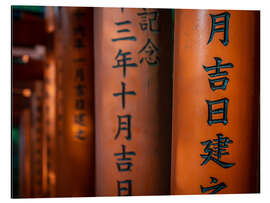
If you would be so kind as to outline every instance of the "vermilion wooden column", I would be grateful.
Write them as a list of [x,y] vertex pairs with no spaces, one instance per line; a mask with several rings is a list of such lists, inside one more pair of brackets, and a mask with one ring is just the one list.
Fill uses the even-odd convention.
[[[57,141],[59,148],[58,147],[58,152],[63,152],[62,145],[63,125],[63,100],[64,102],[63,93],[63,68],[64,68],[63,64],[65,60],[63,53],[65,51],[64,49],[64,45],[63,32],[64,34],[62,23],[63,25],[62,18],[62,7],[58,7],[56,8],[55,9],[55,22],[54,43],[54,52],[56,67],[56,106],[57,106],[56,110],[57,122],[56,120]],[[61,157],[60,156],[57,163],[61,163]],[[56,153],[61,156],[62,156],[61,153]]]
[[36,81],[35,84],[31,100],[31,190],[32,194],[31,197],[42,197],[44,196],[42,188],[43,188],[42,173],[42,168],[43,146],[42,142],[43,138],[42,115],[43,95],[43,86],[42,81]]
[[172,194],[244,193],[250,193],[259,192],[259,113],[260,109],[259,100],[260,89],[259,85],[260,65],[259,61],[260,53],[260,31],[259,22],[260,15],[258,11],[202,10],[175,10],[175,29],[174,78],[173,119],[173,129]]
[[44,112],[43,119],[44,132],[43,143],[44,147],[43,170],[43,176],[44,186],[43,190],[46,197],[56,197],[56,172],[57,158],[56,127],[56,69],[55,50],[54,46],[55,34],[55,20],[54,7],[46,7],[46,29],[47,33],[46,60],[46,65],[44,69],[44,101],[43,108]]
[[[62,127],[61,132],[57,139],[61,146],[58,152],[59,154],[57,159],[60,161],[57,176],[57,187],[56,196],[94,196],[94,125],[93,76],[92,21],[92,8],[75,8],[63,7],[58,10],[57,16],[60,20],[56,28],[61,27],[61,32],[57,34],[57,39],[61,40],[62,45],[58,45],[63,48],[61,54],[61,62],[60,71],[57,66],[57,74],[61,74],[57,78],[61,80],[57,84],[61,86],[57,98],[58,105],[60,105],[62,112],[58,112],[58,120],[61,120],[57,127]],[[59,62],[56,63],[58,67]]]
[[169,194],[170,174],[171,96],[171,88],[172,50],[171,15],[170,10],[146,9],[140,8],[136,9],[106,8],[95,8],[94,14],[95,64],[95,106],[96,128],[96,195],[101,196],[148,195],[162,195]]
[[63,104],[64,100],[63,95],[63,65],[64,59],[62,54],[64,50],[63,44],[63,40],[62,35],[63,37],[62,16],[62,7],[55,7],[54,11],[55,19],[54,43],[54,52],[56,68],[56,140],[57,144],[56,153],[56,157],[57,161],[56,166],[56,196],[63,196],[63,192],[67,186],[65,185],[63,171],[65,168],[66,160],[62,158],[65,156],[65,147],[64,149],[65,144],[63,140],[65,139],[64,132],[64,128],[63,126],[64,122],[63,118],[64,118]]
[[30,133],[31,129],[31,118],[30,109],[26,109],[24,110],[23,110],[21,119],[20,124],[20,133],[19,154],[19,178],[20,176],[19,183],[20,197],[25,198],[30,198],[31,196],[31,141],[31,137]]
[[44,141],[46,144],[46,161],[44,160],[46,166],[43,166],[48,170],[44,177],[47,185],[46,190],[48,196],[55,196],[56,172],[55,173],[56,167],[56,146],[57,148],[56,141],[56,69],[54,56],[52,50],[48,50],[47,55],[47,63],[44,72],[44,90],[45,94],[44,103]]

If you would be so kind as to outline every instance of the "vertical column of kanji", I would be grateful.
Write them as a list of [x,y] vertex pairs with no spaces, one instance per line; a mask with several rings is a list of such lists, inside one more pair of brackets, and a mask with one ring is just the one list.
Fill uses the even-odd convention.
[[55,18],[54,11],[54,7],[46,7],[46,28],[48,34],[47,37],[46,63],[46,67],[44,69],[44,101],[43,108],[44,112],[43,117],[43,124],[44,128],[43,133],[44,133],[43,140],[43,187],[44,194],[48,197],[55,197],[56,172],[56,111],[56,67],[54,46]]
[[94,14],[95,62],[95,78],[96,146],[96,196],[156,195],[169,194],[170,184],[170,160],[171,108],[171,76],[172,64],[171,49],[172,45],[171,32],[171,10],[120,8],[95,8]]
[[30,132],[31,120],[30,109],[26,109],[22,112],[22,116],[20,122],[20,131],[19,156],[20,154],[19,161],[19,174],[20,180],[19,178],[20,184],[19,182],[20,197],[25,198],[30,198],[31,196],[31,151]]
[[41,81],[37,81],[36,80],[34,89],[31,100],[31,125],[32,123],[31,130],[31,175],[32,197],[41,197],[43,196],[42,185],[42,140],[43,134],[42,121],[43,89],[43,85]]
[[62,55],[62,73],[63,105],[63,118],[62,150],[62,160],[61,167],[57,182],[60,186],[57,196],[94,196],[94,123],[93,78],[93,74],[92,23],[92,8],[73,8],[63,7],[61,10],[62,33],[61,34],[63,46]]
[[174,168],[172,168],[172,194],[204,194],[227,193],[253,193],[259,191],[259,101],[259,76],[260,72],[259,55],[259,12],[253,11],[178,10],[177,9],[175,17],[174,95],[173,104],[173,146]]

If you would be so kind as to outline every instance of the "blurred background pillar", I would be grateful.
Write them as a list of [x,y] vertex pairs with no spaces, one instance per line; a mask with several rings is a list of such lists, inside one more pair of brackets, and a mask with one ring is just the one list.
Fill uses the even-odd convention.
[[93,20],[92,8],[66,7],[56,8],[56,17],[55,50],[61,53],[56,53],[57,97],[57,122],[57,143],[59,143],[59,147],[57,150],[57,171],[56,196],[65,197],[73,197],[94,196],[94,124],[93,69],[93,28],[92,24]]
[[31,123],[31,116],[30,109],[26,109],[22,112],[19,133],[20,131],[19,138],[19,196],[23,198],[30,198],[31,196],[31,144],[31,127],[30,129]]
[[55,12],[54,14],[55,7],[46,7],[45,12],[47,38],[46,51],[46,65],[44,69],[44,103],[43,107],[44,113],[43,118],[44,134],[44,138],[43,142],[44,146],[44,150],[43,169],[44,167],[43,175],[44,187],[43,189],[46,196],[51,197],[56,197],[56,182],[57,176],[56,177],[57,158],[57,152],[56,131],[56,82],[56,70],[55,49],[54,45],[55,37]]
[[35,84],[33,93],[31,99],[31,150],[30,148],[31,154],[31,185],[32,197],[44,197],[43,188],[42,174],[43,170],[42,168],[43,148],[43,143],[42,145],[43,137],[42,115],[43,113],[42,109],[43,101],[43,85],[42,81],[36,81]]

